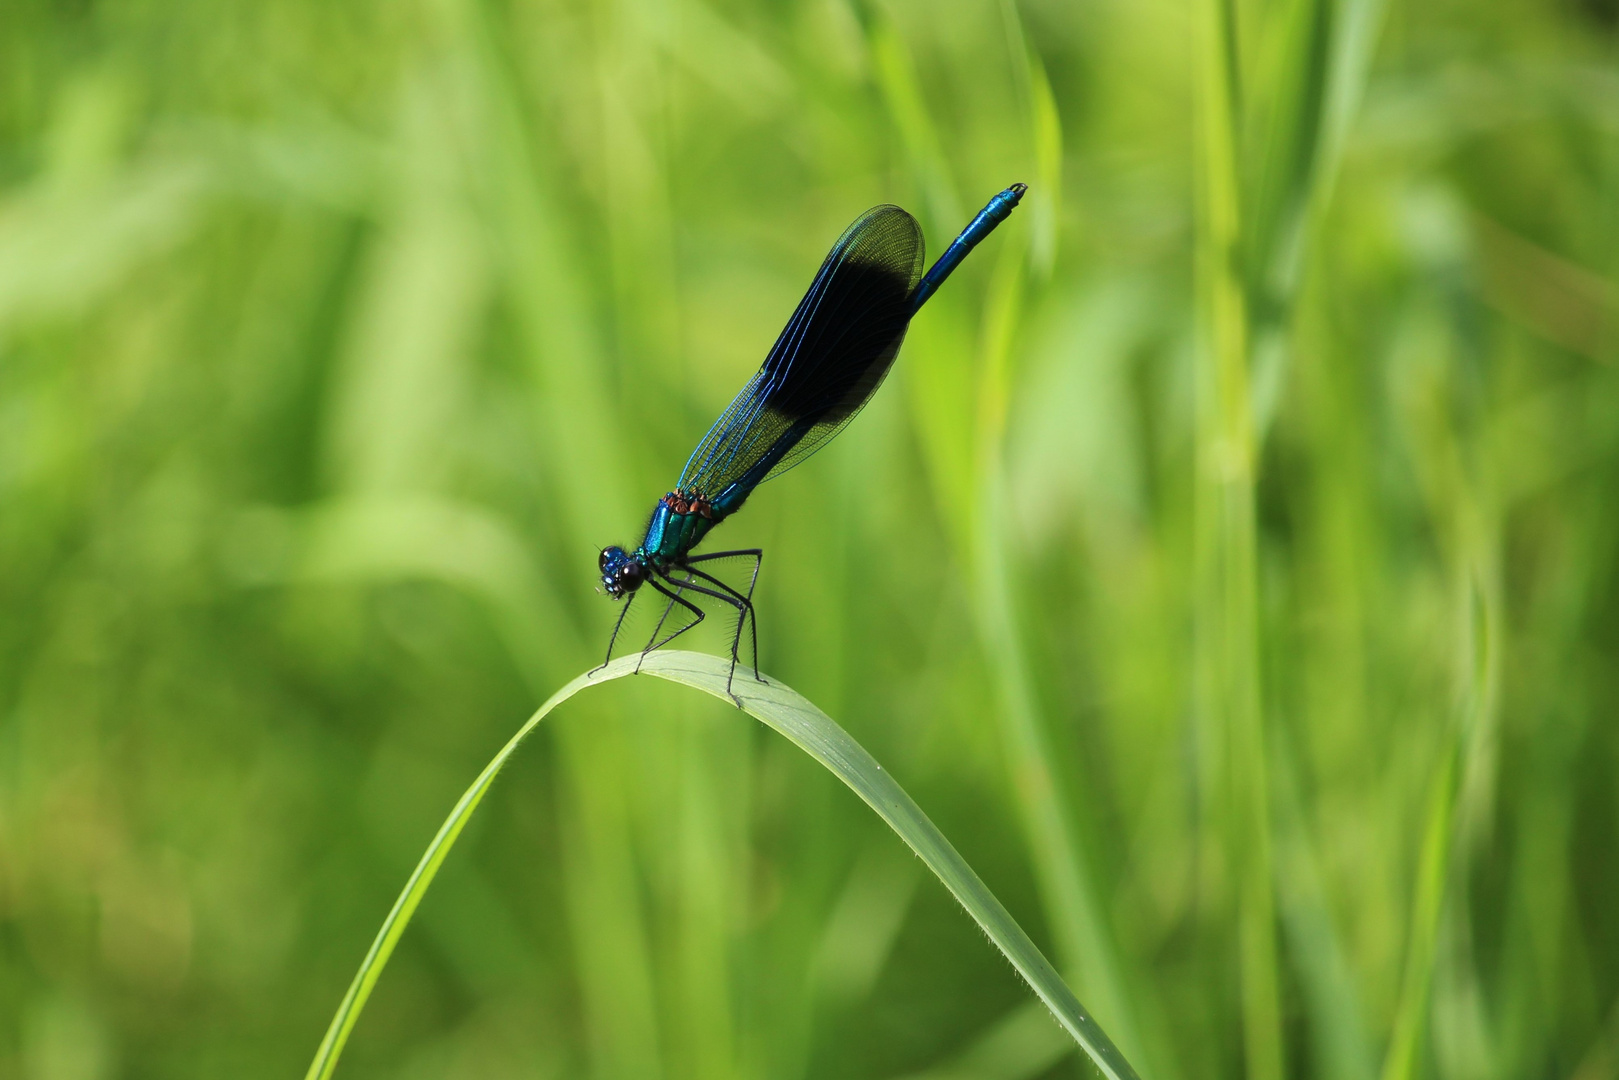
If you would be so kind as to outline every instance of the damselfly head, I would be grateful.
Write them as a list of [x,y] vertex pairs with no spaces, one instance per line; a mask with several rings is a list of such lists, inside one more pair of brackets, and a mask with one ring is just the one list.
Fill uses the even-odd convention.
[[603,587],[611,598],[617,599],[638,589],[646,577],[646,568],[640,561],[620,547],[612,546],[602,550],[598,561]]

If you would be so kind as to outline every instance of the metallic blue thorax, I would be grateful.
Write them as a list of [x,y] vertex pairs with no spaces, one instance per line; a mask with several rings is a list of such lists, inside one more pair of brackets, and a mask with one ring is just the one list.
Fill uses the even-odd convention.
[[688,500],[676,492],[665,496],[656,506],[636,556],[660,569],[678,561],[694,548],[710,530],[728,515],[704,500]]
[[711,529],[740,508],[756,486],[762,482],[797,439],[787,438],[782,440],[711,501],[698,494],[677,490],[664,496],[656,506],[643,540],[635,555],[638,559],[660,569],[679,561],[696,546]]

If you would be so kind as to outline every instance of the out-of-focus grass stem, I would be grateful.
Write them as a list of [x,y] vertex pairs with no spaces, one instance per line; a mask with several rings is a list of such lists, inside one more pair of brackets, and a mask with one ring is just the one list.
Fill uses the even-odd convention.
[[1029,127],[1034,171],[1030,188],[1025,200],[1030,224],[1030,262],[1037,280],[1048,278],[1052,272],[1058,248],[1062,182],[1062,136],[1060,116],[1043,63],[1028,41],[1014,0],[1003,0],[1000,5],[1010,53],[1010,67]]
[[1429,1008],[1429,996],[1451,848],[1452,820],[1455,805],[1457,749],[1454,745],[1445,751],[1431,781],[1423,840],[1412,907],[1404,971],[1394,1027],[1382,1073],[1383,1080],[1409,1080],[1415,1073],[1418,1054]]
[[1338,6],[1307,0],[1240,14],[1233,0],[1210,0],[1202,5],[1199,43],[1196,273],[1200,330],[1195,548],[1198,697],[1204,901],[1212,916],[1222,911],[1227,893],[1235,898],[1246,1073],[1257,1080],[1278,1080],[1284,1073],[1271,804],[1272,784],[1266,719],[1256,497],[1260,452],[1294,349],[1293,312],[1311,241],[1321,222],[1376,39],[1382,6],[1374,0]]
[[[1452,418],[1460,342],[1431,334],[1416,337],[1412,374],[1407,377],[1405,417],[1420,478],[1452,578],[1456,695],[1431,783],[1406,937],[1405,963],[1394,1025],[1382,1072],[1383,1080],[1410,1080],[1419,1070],[1423,1043],[1436,1002],[1435,977],[1445,953],[1441,948],[1448,922],[1467,977],[1472,936],[1463,915],[1456,910],[1472,844],[1491,827],[1494,803],[1501,638],[1504,631],[1499,524],[1489,459]],[[1425,325],[1443,327],[1435,318]]]
[[871,46],[877,77],[887,107],[898,129],[917,183],[924,197],[927,219],[936,229],[951,228],[956,221],[965,221],[961,200],[951,179],[941,142],[928,111],[910,51],[891,18],[879,17],[871,33]]
[[[1226,795],[1224,853],[1230,862],[1236,892],[1243,1042],[1247,1074],[1253,1080],[1281,1080],[1283,1065],[1270,827],[1269,789],[1260,672],[1255,514],[1255,447],[1249,365],[1249,304],[1243,266],[1238,130],[1241,103],[1234,9],[1229,0],[1209,0],[1201,6],[1200,77],[1198,84],[1198,190],[1197,271],[1201,324],[1198,472],[1199,667],[1205,750],[1217,753],[1204,782]],[[1216,827],[1205,804],[1205,830]],[[1204,858],[1214,853],[1206,833]],[[1223,777],[1217,763],[1223,758],[1228,767]]]
[[[964,457],[972,472],[968,513],[962,513],[958,493],[948,482],[935,485],[944,503],[940,512],[972,576],[974,615],[999,701],[1000,735],[1041,898],[1061,962],[1133,1059],[1147,1061],[1082,843],[1069,817],[1014,605],[1006,532],[1009,508],[1005,487],[1003,444],[1013,381],[1012,352],[1023,308],[1031,246],[1042,243],[1029,229],[1048,224],[1019,217],[1005,227],[985,306],[976,373],[962,390],[973,404],[955,446],[932,443],[934,473],[951,475],[951,464],[940,455],[967,445]],[[966,218],[954,211],[955,191],[936,151],[938,144],[906,46],[891,22],[881,19],[872,33],[878,74],[893,122],[899,128],[937,231],[958,229]],[[1027,68],[1035,60],[1014,32],[1014,65],[1025,64],[1022,76],[1040,176],[1054,185],[1060,177],[1060,130],[1043,73]],[[923,415],[925,425],[950,429],[949,416]],[[928,393],[926,411],[936,411],[947,398]],[[1054,251],[1054,235],[1045,244]]]
[[1013,599],[1006,530],[1009,513],[1002,453],[1010,388],[1010,358],[1024,299],[1028,248],[1025,231],[1001,249],[990,287],[983,323],[977,395],[975,506],[972,560],[976,615],[1000,704],[998,712],[1002,741],[1042,897],[1063,962],[1125,1049],[1135,1060],[1145,1060],[1134,1016],[1090,872],[1088,854],[1070,819],[1071,810],[1054,767],[1056,759],[1041,710]]

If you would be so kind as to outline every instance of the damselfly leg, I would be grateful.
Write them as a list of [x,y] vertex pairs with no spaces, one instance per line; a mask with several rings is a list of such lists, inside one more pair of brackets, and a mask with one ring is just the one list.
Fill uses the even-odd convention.
[[[677,587],[672,591],[654,578],[648,577],[647,583],[663,595],[669,598],[669,603],[655,628],[647,646],[642,651],[641,656],[643,660],[650,653],[666,645],[704,620],[706,613],[695,604],[679,594],[686,588],[696,588],[687,583],[676,580],[665,575],[665,579]],[[660,639],[656,636],[662,629],[675,604],[679,604],[690,612],[693,617],[689,622]]]
[[605,668],[610,661],[615,643],[635,596],[633,592],[625,596],[624,605],[612,631],[603,663],[588,673],[593,675]]
[[[738,606],[738,621],[732,644],[733,670],[738,660],[740,637],[745,624],[750,624],[753,665],[756,680],[763,682],[758,666],[757,621],[756,612],[751,599],[762,562],[762,549],[739,549],[688,557],[684,568],[690,573],[714,585],[728,593],[734,606]],[[749,557],[753,559],[753,566],[748,586],[745,594],[717,578],[696,568],[693,564],[732,557]]]
[[[678,598],[673,596],[665,606],[663,611],[648,640],[648,645],[641,651],[641,659],[637,662],[635,673],[639,674],[641,663],[652,650],[657,647],[654,643],[658,641],[658,636],[672,611]],[[671,635],[670,640],[696,623],[699,619]]]
[[[690,592],[724,602],[738,611],[738,621],[732,644],[732,660],[727,680],[726,692],[740,709],[742,701],[732,692],[735,670],[739,663],[739,646],[742,627],[746,619],[753,615],[753,605],[748,597],[709,575],[688,566],[674,568],[677,573],[683,571],[688,576],[676,577],[674,573],[664,572],[664,581],[675,587],[672,591],[663,584],[651,579],[649,583],[671,599],[670,609],[677,602],[694,614],[690,622],[660,639],[655,635],[642,653],[643,658],[651,652],[666,645],[701,622],[707,615],[681,593]],[[696,583],[697,576],[718,586],[718,590]],[[765,682],[757,671],[756,634],[755,630],[755,679]],[[660,618],[659,629],[664,625]]]

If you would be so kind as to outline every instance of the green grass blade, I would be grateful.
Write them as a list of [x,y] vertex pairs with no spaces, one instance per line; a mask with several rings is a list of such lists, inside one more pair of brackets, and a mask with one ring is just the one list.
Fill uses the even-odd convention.
[[1251,1080],[1282,1080],[1285,1074],[1273,883],[1261,650],[1256,487],[1258,465],[1252,393],[1250,314],[1254,297],[1244,259],[1243,144],[1241,126],[1245,88],[1238,47],[1239,27],[1233,0],[1211,0],[1201,5],[1198,162],[1200,179],[1196,269],[1200,309],[1198,475],[1196,519],[1198,677],[1210,793],[1215,793],[1205,811],[1206,851],[1229,861],[1234,889],[1245,1075]]
[[[462,795],[428,847],[387,916],[339,1006],[306,1075],[306,1080],[321,1080],[332,1075],[343,1048],[380,975],[440,867],[501,770],[548,714],[591,682],[588,672],[572,680],[548,699],[508,741]],[[600,675],[611,678],[626,673],[624,658]]]
[[1411,915],[1411,931],[1398,1007],[1383,1070],[1383,1080],[1410,1080],[1418,1073],[1418,1055],[1431,1002],[1430,993],[1438,950],[1447,875],[1451,858],[1452,824],[1455,810],[1457,751],[1453,747],[1442,758],[1433,781]]
[[[733,687],[747,710],[830,770],[879,814],[941,880],[1106,1076],[1124,1080],[1137,1074],[1076,998],[1043,955],[955,849],[891,775],[844,730],[807,700],[778,683],[761,684],[739,678]],[[725,698],[726,662],[705,654],[666,651],[649,655],[641,671]]]
[[942,142],[928,109],[908,46],[891,19],[881,16],[872,30],[871,43],[879,83],[890,113],[915,170],[916,180],[925,200],[929,226],[936,233],[952,235],[964,218],[964,208],[954,185]]
[[[733,687],[747,712],[777,731],[835,774],[881,816],[941,880],[1098,1067],[1110,1080],[1136,1080],[1136,1073],[1003,906],[897,782],[847,732],[809,702],[781,684],[738,677]],[[557,692],[518,730],[463,794],[429,846],[388,915],[338,1009],[306,1075],[308,1080],[323,1080],[333,1072],[342,1049],[393,950],[448,853],[502,768],[551,711],[586,687],[640,671],[729,700],[726,688],[728,664],[715,656],[666,650],[643,658],[634,655],[618,659],[598,673],[578,676]]]

